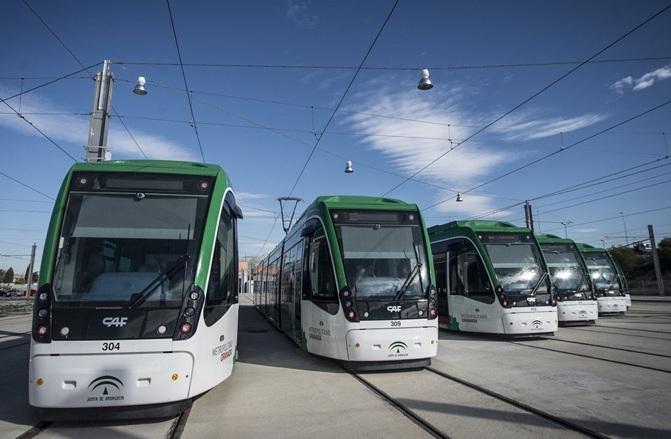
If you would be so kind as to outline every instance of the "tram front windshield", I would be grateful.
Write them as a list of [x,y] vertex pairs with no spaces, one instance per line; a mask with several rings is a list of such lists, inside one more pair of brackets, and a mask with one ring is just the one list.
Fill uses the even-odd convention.
[[196,258],[208,205],[211,179],[183,176],[165,176],[141,174],[110,174],[74,174],[61,230],[55,267],[53,288],[56,306],[97,306],[101,304],[123,307],[179,307],[184,293],[192,281]]
[[362,300],[414,300],[426,298],[428,287],[428,269],[425,256],[424,238],[420,221],[416,212],[353,211],[333,211],[332,216],[341,251],[348,285],[357,299]]
[[588,269],[598,295],[620,295],[620,285],[618,279],[617,272],[606,253],[585,253],[584,255]]
[[580,262],[580,257],[576,249],[568,244],[543,244],[541,247],[546,260],[552,281],[555,288],[561,299],[568,300],[576,300],[587,299],[590,294],[590,289],[589,282]]
[[514,306],[550,305],[551,301],[549,285],[543,266],[538,246],[530,234],[506,233],[486,233],[479,236],[487,251],[504,294],[512,300]]

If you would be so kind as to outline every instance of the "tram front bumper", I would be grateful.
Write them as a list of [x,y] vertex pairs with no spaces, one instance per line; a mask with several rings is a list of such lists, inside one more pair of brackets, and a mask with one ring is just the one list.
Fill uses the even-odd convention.
[[598,308],[599,314],[618,313],[623,313],[627,310],[626,302],[626,298],[622,296],[616,296],[614,297],[601,297],[597,298]]
[[519,309],[514,311],[503,313],[502,320],[504,334],[517,335],[523,335],[552,333],[556,331],[558,327],[558,318],[556,308],[550,308],[546,311],[538,311]]
[[557,311],[559,322],[569,322],[592,321],[596,320],[598,317],[598,307],[596,301],[590,300],[580,300],[576,301],[567,301],[558,303]]
[[401,328],[352,330],[348,331],[346,336],[347,348],[349,361],[353,362],[376,361],[400,361],[429,358],[437,355],[438,335],[437,327],[427,327]]
[[168,353],[77,355],[36,355],[30,359],[29,374],[29,400],[31,406],[42,408],[97,408],[101,407],[158,404],[187,399],[188,395],[193,367],[193,357],[187,352]]

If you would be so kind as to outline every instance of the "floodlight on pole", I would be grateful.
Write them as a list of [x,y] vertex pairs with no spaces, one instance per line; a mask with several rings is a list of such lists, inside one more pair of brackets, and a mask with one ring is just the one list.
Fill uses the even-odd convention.
[[348,160],[347,162],[346,160],[345,168],[344,172],[347,173],[353,173],[352,161]]
[[418,84],[417,88],[420,90],[429,90],[434,87],[430,79],[430,74],[429,69],[425,68],[421,70],[421,78]]
[[568,239],[567,232],[567,226],[573,223],[572,221],[563,221],[559,223],[564,227],[565,237],[565,239]]
[[456,201],[459,202],[463,202],[463,198],[462,193],[458,192],[457,194]]
[[145,86],[146,84],[146,78],[142,76],[137,77],[137,82],[133,90],[133,93],[143,96],[147,94],[147,91]]

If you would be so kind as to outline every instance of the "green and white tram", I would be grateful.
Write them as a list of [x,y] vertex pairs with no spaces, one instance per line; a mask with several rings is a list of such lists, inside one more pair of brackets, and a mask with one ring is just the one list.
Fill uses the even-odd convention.
[[180,162],[139,160],[75,164],[66,175],[54,207],[45,244],[40,273],[39,287],[34,307],[29,368],[29,400],[31,405],[40,409],[45,419],[76,417],[80,419],[100,415],[130,417],[164,416],[183,410],[193,398],[220,383],[232,373],[237,345],[238,308],[237,287],[237,243],[236,220],[242,217],[226,174],[219,166]]
[[437,280],[439,327],[461,331],[517,335],[546,334],[556,332],[558,325],[557,310],[546,265],[535,237],[529,229],[517,227],[509,223],[495,221],[474,220],[470,221],[456,221],[428,228]]
[[625,285],[622,277],[618,274],[618,269],[613,259],[606,249],[594,247],[588,244],[581,243],[577,243],[577,248],[581,253],[585,261],[591,277],[594,286],[597,299],[599,314],[611,314],[615,313],[622,314],[626,312],[627,304]]
[[621,286],[625,296],[625,300],[627,309],[631,308],[631,298],[627,281],[623,271],[620,265],[617,261],[612,255],[613,254],[608,253],[611,261],[613,265],[617,271]]
[[412,368],[428,365],[437,352],[438,339],[435,285],[427,234],[417,206],[392,199],[357,196],[321,196],[310,204],[283,240],[256,269],[254,302],[258,310],[308,352],[342,361],[350,368],[362,370]]
[[557,309],[559,323],[577,323],[582,322],[595,323],[598,318],[598,307],[596,297],[590,280],[590,276],[584,261],[574,241],[549,234],[536,234],[536,238],[539,243],[546,261],[554,288],[555,296],[558,303]]

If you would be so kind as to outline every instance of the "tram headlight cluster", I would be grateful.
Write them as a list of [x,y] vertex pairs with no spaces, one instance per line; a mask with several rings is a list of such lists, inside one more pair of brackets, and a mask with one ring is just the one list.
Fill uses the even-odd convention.
[[359,320],[358,316],[350,289],[346,287],[341,290],[341,301],[343,305],[344,313],[347,320],[353,322],[358,322]]
[[49,332],[50,324],[50,292],[51,288],[49,284],[44,284],[39,289],[37,295],[37,299],[35,302],[33,316],[33,337],[34,341],[44,343],[49,343],[51,340]]
[[177,329],[174,334],[173,340],[185,340],[191,337],[195,331],[199,314],[198,310],[202,309],[204,295],[202,291],[199,287],[194,285],[191,288],[185,298],[178,322]]
[[431,320],[436,318],[438,314],[437,309],[437,292],[435,286],[429,286],[429,306],[427,319]]

